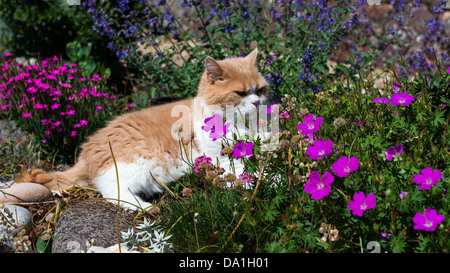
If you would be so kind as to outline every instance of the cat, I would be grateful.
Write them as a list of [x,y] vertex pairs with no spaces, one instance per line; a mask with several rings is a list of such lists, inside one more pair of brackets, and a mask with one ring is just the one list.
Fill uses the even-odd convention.
[[[268,99],[269,85],[258,71],[257,62],[258,49],[255,49],[245,57],[232,57],[217,61],[210,57],[205,59],[205,69],[199,81],[197,97],[151,107],[119,116],[91,136],[82,144],[80,153],[76,163],[72,168],[62,172],[45,172],[41,169],[32,169],[31,172],[25,171],[18,177],[17,182],[29,182],[40,183],[52,190],[56,191],[79,186],[93,185],[101,194],[103,198],[113,202],[119,200],[122,206],[133,209],[148,208],[153,205],[147,200],[157,193],[161,193],[165,190],[160,183],[168,185],[184,175],[191,167],[183,158],[188,157],[191,163],[198,156],[205,155],[212,158],[214,164],[218,160],[226,172],[242,173],[244,166],[239,160],[234,160],[233,169],[227,156],[221,156],[222,141],[212,141],[208,132],[202,129],[205,119],[219,112],[227,120],[236,120],[226,137],[240,129],[244,129],[244,119],[257,113],[258,106]],[[112,153],[116,161],[117,169],[114,163]]]

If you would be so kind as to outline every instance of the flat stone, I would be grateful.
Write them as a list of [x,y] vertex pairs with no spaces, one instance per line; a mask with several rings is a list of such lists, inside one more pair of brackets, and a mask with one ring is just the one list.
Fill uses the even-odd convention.
[[87,252],[89,247],[93,246],[107,248],[118,243],[119,238],[122,243],[121,232],[133,227],[132,222],[133,218],[115,205],[104,200],[92,200],[83,201],[71,206],[65,210],[58,221],[52,248],[52,253],[74,253]]
[[13,244],[13,239],[22,229],[31,227],[31,219],[32,215],[30,211],[23,207],[11,204],[0,204],[0,253],[10,253],[15,252],[16,249]]
[[53,197],[52,193],[49,189],[42,185],[34,183],[15,183],[8,188],[4,188],[0,189],[0,203],[15,202],[21,203],[34,202],[40,202],[48,200]]

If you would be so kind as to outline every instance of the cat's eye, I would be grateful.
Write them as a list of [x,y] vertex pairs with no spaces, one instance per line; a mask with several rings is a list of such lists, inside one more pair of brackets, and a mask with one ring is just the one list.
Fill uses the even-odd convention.
[[268,86],[264,86],[256,90],[256,94],[259,96],[263,94],[266,94],[268,91]]
[[247,94],[247,92],[243,91],[234,91],[236,94],[242,97],[245,97]]

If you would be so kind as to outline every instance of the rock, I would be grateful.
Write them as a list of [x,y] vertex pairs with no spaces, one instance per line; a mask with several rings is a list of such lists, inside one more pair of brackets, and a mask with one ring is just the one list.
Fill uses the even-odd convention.
[[[52,253],[74,253],[87,252],[88,248],[93,245],[100,247],[106,248],[117,244],[120,236],[120,232],[133,227],[132,222],[133,218],[121,209],[119,210],[117,206],[104,200],[92,200],[83,201],[71,206],[64,211],[58,222],[52,247]],[[116,224],[119,219],[119,227]],[[119,234],[117,232],[119,228]]]
[[31,227],[31,219],[32,215],[30,211],[23,207],[11,204],[0,204],[0,253],[8,253],[15,252],[16,248],[13,241],[15,236],[23,229]]
[[49,189],[42,185],[34,183],[15,183],[8,188],[4,188],[0,189],[0,203],[13,202],[25,203],[28,202],[40,202],[48,200],[53,197],[52,193]]

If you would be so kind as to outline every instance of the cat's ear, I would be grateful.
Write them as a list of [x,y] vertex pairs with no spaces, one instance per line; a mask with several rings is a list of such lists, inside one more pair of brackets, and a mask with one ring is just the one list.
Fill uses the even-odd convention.
[[245,57],[245,58],[248,62],[251,65],[257,64],[256,63],[258,53],[258,49],[256,47],[252,52]]
[[214,82],[223,78],[223,70],[217,62],[218,61],[216,61],[210,57],[207,57],[205,61],[205,66],[208,80]]

